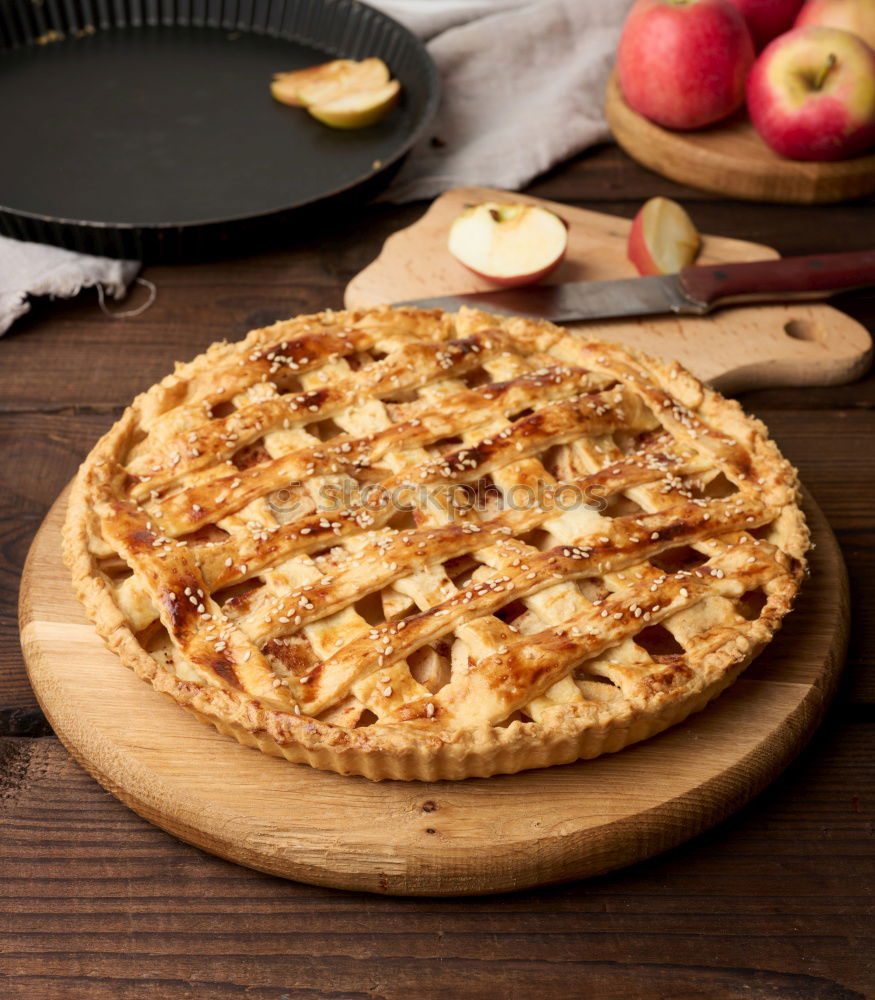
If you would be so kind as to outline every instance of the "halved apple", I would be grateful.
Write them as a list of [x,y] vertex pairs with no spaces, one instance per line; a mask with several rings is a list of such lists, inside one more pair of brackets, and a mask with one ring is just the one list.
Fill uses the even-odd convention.
[[340,129],[354,129],[369,126],[382,119],[397,103],[400,91],[400,84],[396,79],[380,87],[367,90],[357,90],[321,104],[308,104],[307,109],[312,116],[327,125]]
[[696,260],[701,244],[701,237],[687,213],[677,202],[661,197],[656,197],[647,201],[636,215],[628,237],[627,250],[628,258],[642,275],[652,275],[676,273]]
[[385,63],[380,58],[369,58],[361,61],[340,59],[295,71],[275,74],[271,86],[271,92],[274,98],[283,103],[294,106],[324,105],[354,91],[366,91],[376,89],[390,82],[390,73]]
[[551,272],[563,260],[567,247],[567,226],[556,214],[541,207],[527,204],[487,202],[467,207],[454,221],[449,232],[448,249],[455,258],[480,277],[500,286],[509,287],[536,282]]

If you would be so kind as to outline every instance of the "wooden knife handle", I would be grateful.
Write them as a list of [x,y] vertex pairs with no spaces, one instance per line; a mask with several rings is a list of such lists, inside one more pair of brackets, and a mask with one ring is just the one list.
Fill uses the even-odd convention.
[[847,289],[875,284],[875,249],[857,252],[847,252],[764,261],[688,267],[680,270],[679,279],[685,293],[692,299],[709,308],[728,300],[742,300],[752,298],[774,298],[815,297]]

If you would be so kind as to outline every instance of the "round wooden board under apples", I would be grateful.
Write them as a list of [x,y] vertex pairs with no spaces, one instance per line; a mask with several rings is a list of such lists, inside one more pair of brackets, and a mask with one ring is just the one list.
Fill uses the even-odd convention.
[[130,808],[175,836],[237,863],[288,878],[341,888],[411,895],[462,895],[512,890],[597,874],[635,862],[683,842],[739,808],[780,773],[811,736],[833,691],[842,665],[849,625],[846,573],[835,539],[816,504],[806,504],[813,535],[812,571],[781,634],[736,683],[703,712],[652,740],[592,761],[510,776],[439,783],[372,782],[315,770],[261,754],[217,734],[140,680],[106,649],[75,599],[60,553],[66,493],[53,506],[31,547],[22,583],[20,609],[22,643],[32,685],[58,737],[88,772]]
[[639,163],[672,180],[726,196],[755,201],[810,204],[833,202],[860,197],[875,192],[875,153],[837,162],[807,162],[784,159],[766,146],[746,116],[740,114],[709,128],[686,132],[665,129],[635,112],[624,100],[614,73],[607,86],[605,108],[607,120],[618,144]]

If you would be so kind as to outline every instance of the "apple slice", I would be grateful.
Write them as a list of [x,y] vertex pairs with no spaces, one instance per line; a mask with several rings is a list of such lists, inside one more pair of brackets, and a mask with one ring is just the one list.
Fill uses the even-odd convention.
[[323,105],[356,90],[372,90],[388,83],[390,79],[388,67],[380,58],[370,58],[360,61],[342,59],[336,60],[295,71],[275,74],[271,86],[271,93],[279,102],[294,106]]
[[350,68],[355,64],[353,60],[336,60],[290,72],[275,73],[271,85],[271,94],[276,100],[291,106],[304,106],[298,94],[302,88],[319,84],[336,83],[349,75]]
[[338,129],[356,129],[371,125],[382,119],[397,103],[401,85],[396,79],[378,88],[366,90],[355,90],[322,104],[308,104],[307,109],[312,116],[325,124]]
[[693,263],[700,249],[701,243],[700,235],[686,212],[677,202],[661,197],[654,197],[646,202],[636,215],[628,238],[627,251],[628,258],[642,275],[672,274]]
[[567,226],[555,213],[538,206],[515,203],[488,202],[467,207],[454,221],[449,232],[448,249],[453,256],[475,274],[497,285],[508,287],[536,282],[551,272],[563,260],[567,247]]

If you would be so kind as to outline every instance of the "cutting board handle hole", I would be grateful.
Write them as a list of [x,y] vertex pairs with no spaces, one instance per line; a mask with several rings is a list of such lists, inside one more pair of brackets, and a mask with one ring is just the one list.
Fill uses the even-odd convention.
[[785,333],[790,337],[797,340],[812,342],[823,342],[823,331],[819,324],[810,320],[797,320],[789,320],[784,326]]

